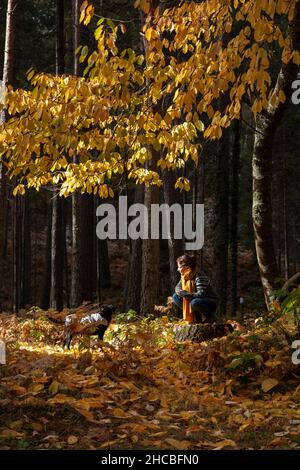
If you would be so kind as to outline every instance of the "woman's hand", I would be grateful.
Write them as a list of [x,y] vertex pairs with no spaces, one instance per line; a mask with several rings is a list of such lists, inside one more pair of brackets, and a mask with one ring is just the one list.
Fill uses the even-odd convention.
[[181,290],[178,295],[180,296],[178,297],[184,297],[182,298],[190,299],[193,295],[193,294],[188,292],[184,290]]

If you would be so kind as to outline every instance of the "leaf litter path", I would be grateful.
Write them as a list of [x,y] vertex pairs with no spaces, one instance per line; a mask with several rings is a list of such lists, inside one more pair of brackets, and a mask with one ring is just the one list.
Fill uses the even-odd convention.
[[5,332],[8,347],[7,364],[0,369],[0,449],[183,449],[300,449],[300,395],[299,378],[295,370],[285,367],[288,356],[287,347],[279,343],[284,339],[276,337],[277,347],[269,347],[266,355],[266,343],[271,339],[265,332],[255,332],[264,339],[261,345],[256,341],[256,347],[265,348],[261,354],[253,349],[253,340],[248,332],[201,344],[175,343],[168,333],[168,319],[159,319],[128,334],[114,346],[105,343],[80,351],[77,344],[70,352],[63,352],[59,345],[61,329],[46,319],[22,320],[6,316],[2,322],[2,338]]

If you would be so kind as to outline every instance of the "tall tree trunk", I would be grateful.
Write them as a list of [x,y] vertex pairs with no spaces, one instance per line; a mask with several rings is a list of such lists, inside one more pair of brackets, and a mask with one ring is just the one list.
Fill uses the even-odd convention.
[[67,235],[68,209],[69,205],[67,200],[62,199],[62,240],[63,260],[64,274],[63,279],[63,283],[65,287],[65,302],[67,307],[70,308],[70,290],[69,281],[68,258],[68,250]]
[[289,246],[288,215],[288,200],[287,183],[288,179],[287,172],[287,156],[285,152],[283,152],[282,161],[283,159],[283,182],[282,180],[283,188],[283,215],[284,237],[284,276],[287,280],[290,276],[289,250]]
[[240,151],[240,124],[238,120],[233,123],[232,136],[232,142],[231,149],[232,147],[231,164],[231,205],[231,214],[230,237],[230,253],[231,275],[231,313],[234,318],[237,314],[237,279],[238,257],[238,223],[239,201],[239,173]]
[[[275,133],[282,118],[292,93],[292,83],[296,78],[299,67],[291,61],[287,64],[283,64],[278,75],[273,95],[271,98],[267,109],[256,115],[255,124],[255,137],[252,162],[253,184],[253,194],[252,215],[257,259],[267,307],[269,306],[271,292],[276,289],[276,280],[278,273],[273,242],[272,223],[271,182],[272,147],[273,147]],[[295,8],[295,16],[293,20],[289,25],[289,35],[292,49],[296,51],[300,51],[300,2],[297,2]],[[273,104],[272,98],[278,97],[279,91],[283,90],[286,97],[284,104],[278,100]]]
[[[154,305],[158,302],[159,292],[159,270],[160,248],[159,240],[149,238],[144,240],[143,239],[142,269],[141,305],[140,310],[144,315],[153,313],[154,309]],[[145,187],[144,200],[144,204],[148,212],[148,227],[151,228],[151,204],[159,204],[160,193],[158,187],[150,185],[149,187]],[[158,171],[157,163],[161,155],[152,147],[150,150],[152,154],[151,160],[147,162],[147,167],[149,170]],[[150,17],[154,15],[155,9],[159,6],[160,2],[159,0],[152,0],[150,4]],[[144,40],[143,42],[146,59],[147,61],[148,47],[147,42]]]
[[56,0],[56,75],[60,75],[64,73],[65,69],[65,48],[64,25],[64,0]]
[[46,241],[45,260],[44,267],[45,265],[43,280],[43,284],[41,302],[41,306],[44,310],[48,309],[50,304],[51,282],[51,255],[52,249],[51,245],[52,237],[52,201],[49,201],[48,206],[46,231]]
[[73,193],[71,197],[72,197],[72,220],[71,224],[72,228],[72,252],[71,275],[71,286],[70,303],[71,307],[75,307],[81,304],[82,300],[81,280],[80,271],[81,273],[80,266],[81,268],[80,259],[80,200],[79,202],[80,195],[77,193]]
[[222,138],[217,144],[215,179],[214,216],[213,214],[212,233],[214,234],[213,245],[213,274],[212,274],[214,286],[220,299],[219,304],[219,309],[218,314],[223,317],[226,315],[227,299],[228,260],[229,224],[228,218],[229,214],[229,168],[228,164],[229,142],[229,130],[225,128]]
[[81,30],[81,26],[79,22],[80,16],[80,10],[81,0],[72,0],[72,13],[73,35],[73,47],[74,69],[74,74],[75,76],[79,76],[79,58],[77,54],[76,56],[76,51],[80,44]]
[[[183,239],[174,239],[174,217],[171,217],[170,226],[171,232],[171,236],[168,240],[169,261],[170,271],[170,287],[172,293],[179,279],[176,260],[183,252]],[[166,170],[163,171],[164,195],[164,202],[170,206],[174,204],[180,204],[181,199],[181,195],[178,190],[175,189],[175,185],[177,178],[177,174]]]
[[17,196],[12,198],[12,244],[13,248],[12,257],[12,308],[13,312],[16,312],[30,302],[31,272],[31,252],[30,229],[30,214],[28,197],[24,196]]
[[[37,229],[38,225],[36,216],[31,219],[31,227],[33,240],[32,241],[31,257],[32,271],[31,287],[32,291],[32,302],[34,306],[39,305],[38,296],[38,292],[37,271],[37,257],[39,253],[40,255],[40,250],[38,250],[37,241],[38,237],[37,236]],[[35,213],[37,209],[37,205],[34,198],[32,206],[32,212]]]
[[[8,0],[7,5],[6,21],[5,42],[4,55],[3,74],[2,79],[4,87],[13,82],[14,56],[15,29],[16,10],[17,6],[17,0]],[[0,123],[5,120],[5,112],[0,112]]]
[[[124,293],[123,304],[123,311],[127,311],[131,309],[139,313],[140,312],[141,298],[141,290],[142,268],[142,239],[140,238],[136,240],[130,240],[130,250],[127,269]],[[142,204],[144,200],[144,187],[141,185],[137,185],[134,190],[134,204]]]
[[31,233],[32,229],[31,222],[31,217],[30,198],[28,193],[23,198],[22,202],[23,202],[22,214],[23,218],[22,223],[22,243],[23,247],[22,254],[22,306],[30,305],[32,301],[31,290],[32,283],[31,282],[32,277],[31,274],[32,259],[31,240]]
[[[111,280],[109,259],[107,239],[103,240],[99,239],[95,236],[94,254],[95,252],[96,263],[95,267],[91,266],[92,274],[95,270],[96,276],[96,296],[97,302],[101,303],[102,299],[102,289],[111,287]],[[96,213],[96,208],[101,204],[101,200],[97,195],[94,199],[95,206],[94,209],[94,213]],[[96,224],[93,232],[96,233]],[[95,220],[96,223],[96,217]]]
[[17,312],[21,305],[21,255],[21,229],[20,218],[21,214],[20,207],[21,202],[20,200],[21,196],[18,195],[13,198],[12,203],[12,269],[12,311]]
[[281,275],[282,271],[281,267],[282,251],[282,244],[281,240],[282,230],[282,213],[281,215],[282,207],[282,197],[281,193],[282,191],[281,184],[281,180],[282,179],[278,178],[277,187],[278,194],[277,205],[277,213],[278,211],[277,220],[277,265],[279,274]]
[[[72,201],[72,252],[71,275],[71,294],[70,303],[71,307],[75,307],[81,304],[82,300],[81,277],[82,270],[81,269],[81,246],[80,239],[81,241],[80,232],[80,194],[76,192],[71,195]],[[79,10],[80,12],[80,0],[72,0],[72,11],[73,33],[73,49],[74,71],[74,75],[79,75],[79,63],[78,56],[76,56],[75,52],[79,45],[80,37]],[[74,163],[78,163],[78,158],[76,152],[74,154]]]
[[102,240],[96,239],[96,262],[96,298],[98,303],[101,303],[103,299],[102,293],[102,289],[109,288],[111,284],[110,275],[110,270],[108,253],[108,249],[107,240]]
[[[4,56],[3,73],[2,79],[4,88],[5,87],[13,82],[14,56],[15,28],[16,11],[17,5],[17,0],[8,0],[7,5],[6,23]],[[0,205],[0,221],[1,225],[0,232],[0,246],[1,252],[4,252],[3,243],[5,243],[5,239],[4,235],[7,230],[7,227],[8,219],[4,218],[7,211],[8,199],[7,179],[5,175],[3,175],[2,167],[0,164],[0,195],[2,203]],[[12,268],[12,306],[14,312],[19,308],[20,302],[20,257],[13,253]],[[18,211],[19,203],[13,198],[11,214],[12,226],[12,232],[17,238],[19,227],[18,226]],[[2,286],[4,273],[2,271],[4,268],[3,263],[0,263],[0,282]],[[0,124],[5,121],[5,110],[0,113]],[[15,237],[13,240],[13,245],[19,250],[19,240]]]
[[52,205],[52,226],[51,249],[51,280],[50,303],[50,307],[59,311],[63,309],[63,231],[62,208],[62,201],[58,194],[58,191],[55,191],[54,199]]
[[98,259],[99,263],[100,283],[100,287],[103,288],[110,288],[111,286],[111,281],[110,266],[109,261],[108,244],[107,239],[103,240],[99,240],[99,246]]
[[[152,314],[154,311],[154,305],[158,303],[159,287],[159,270],[160,248],[159,239],[151,239],[149,232],[149,238],[143,240],[142,267],[142,277],[141,300],[141,307],[140,309],[143,315]],[[151,208],[152,204],[159,204],[159,188],[150,186],[145,188],[145,193],[144,204],[148,212],[148,226],[150,232],[151,222]],[[155,150],[152,156],[151,166],[147,167],[150,169],[157,169],[156,165],[159,157]]]
[[95,237],[95,233],[93,220],[95,212],[94,211],[93,197],[89,194],[80,195],[80,275],[80,285],[82,300],[92,300],[93,296],[94,272],[93,268],[94,258],[94,247],[93,238]]
[[[50,303],[50,307],[60,311],[63,307],[63,267],[64,269],[63,245],[64,241],[63,236],[63,217],[62,212],[63,210],[62,199],[58,196],[59,190],[55,189],[52,201],[52,229],[51,252],[51,282]],[[57,28],[56,33],[56,74],[59,75],[64,73],[64,65],[65,67],[64,54],[65,47],[64,40],[64,0],[57,0],[56,23]]]
[[[5,43],[4,52],[4,57],[2,81],[2,86],[4,92],[5,85],[6,86],[13,81],[14,55],[15,24],[15,17],[17,2],[17,0],[8,0],[7,4],[6,17]],[[0,254],[4,253],[5,234],[7,227],[8,218],[6,216],[8,206],[7,185],[6,177],[3,173],[2,165],[0,163],[0,196],[1,200],[0,209]],[[5,112],[3,109],[0,113],[0,125],[5,121]],[[3,263],[0,263],[0,282],[2,286],[3,273],[1,267],[3,268]],[[0,91],[0,97],[1,95],[1,89]]]
[[[197,186],[196,193],[196,203],[201,204],[205,204],[205,156],[204,152],[203,152],[200,163],[197,170],[197,175],[196,182]],[[200,252],[199,261],[200,269],[203,270],[204,268],[204,245]]]

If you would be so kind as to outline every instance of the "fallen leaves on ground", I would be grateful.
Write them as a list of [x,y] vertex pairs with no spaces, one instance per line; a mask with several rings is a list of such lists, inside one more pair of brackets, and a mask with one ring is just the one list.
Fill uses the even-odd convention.
[[0,335],[7,343],[7,364],[0,367],[0,449],[175,449],[180,450],[203,449],[245,449],[300,448],[300,399],[299,370],[292,364],[290,346],[286,334],[282,333],[282,324],[267,325],[260,321],[250,328],[235,332],[228,336],[199,344],[187,342],[177,344],[172,337],[172,324],[167,316],[151,321],[140,321],[122,325],[111,325],[111,335],[106,337],[110,342],[96,343],[86,350],[78,337],[70,351],[63,351],[60,345],[62,326],[51,322],[45,313],[41,312],[32,318],[0,314]]

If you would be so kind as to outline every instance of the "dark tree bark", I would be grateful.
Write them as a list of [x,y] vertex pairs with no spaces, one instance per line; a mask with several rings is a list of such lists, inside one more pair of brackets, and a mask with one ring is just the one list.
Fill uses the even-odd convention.
[[[4,86],[11,85],[13,81],[14,61],[15,26],[17,4],[17,0],[8,0],[7,5],[4,58],[2,82]],[[7,179],[5,175],[2,175],[2,168],[0,164],[0,195],[2,203],[0,205],[0,221],[2,230],[0,230],[0,242],[1,252],[5,252],[4,245],[7,241],[3,237],[8,230],[7,224],[9,220],[4,216],[8,211],[8,198]],[[12,269],[12,308],[14,312],[19,308],[21,300],[20,286],[21,276],[21,254],[13,252]],[[20,249],[19,231],[20,229],[19,218],[21,214],[18,213],[19,207],[19,201],[12,197],[11,219],[12,223],[13,245],[18,250]],[[3,284],[4,274],[1,269],[5,268],[1,262],[2,267],[0,270],[0,283]],[[5,122],[5,110],[0,113],[0,123]]]
[[3,237],[2,254],[3,259],[6,260],[8,255],[8,235],[9,223],[11,211],[10,205],[7,200],[7,196],[6,195],[5,207],[6,205],[5,210],[4,223],[0,225],[3,227],[1,234],[2,233],[3,233]]
[[80,278],[81,278],[80,273],[80,213],[79,196],[78,192],[71,195],[72,199],[72,220],[71,224],[72,228],[72,241],[71,274],[71,286],[70,303],[71,307],[75,307],[79,305],[82,301],[82,296]]
[[285,279],[288,279],[290,275],[289,250],[289,245],[288,214],[288,198],[287,183],[288,179],[287,174],[287,155],[283,152],[282,160],[283,174],[282,187],[283,185],[283,216],[284,238],[284,275]]
[[[107,239],[101,240],[96,237],[94,237],[95,242],[94,246],[94,250],[96,262],[95,266],[93,268],[96,274],[95,278],[96,280],[96,298],[98,303],[101,303],[102,299],[102,289],[111,287],[111,280],[109,259]],[[101,199],[97,196],[94,200],[95,205],[94,209],[94,213],[96,213],[96,209],[101,203]],[[96,216],[95,219],[95,224],[94,233],[96,233]]]
[[65,48],[64,25],[64,0],[56,0],[56,75],[60,75],[64,73],[65,69]]
[[[62,200],[59,196],[59,191],[55,188],[52,204],[52,229],[51,252],[51,282],[50,303],[50,307],[61,311],[63,307],[63,274],[64,264],[63,247],[64,243],[63,222],[63,207]],[[64,55],[65,48],[64,33],[64,0],[57,0],[56,5],[57,5],[56,18],[57,25],[56,34],[56,74],[59,75],[64,73],[65,62]]]
[[[285,103],[280,102],[278,98],[274,105],[271,98],[267,109],[256,115],[255,124],[255,137],[252,163],[253,185],[253,196],[252,215],[257,259],[267,307],[269,307],[271,292],[276,289],[276,278],[278,278],[278,273],[273,242],[272,223],[271,184],[272,177],[271,173],[272,155],[272,150],[275,133],[282,118],[292,93],[292,83],[296,78],[299,67],[291,61],[287,64],[283,64],[277,78],[273,97],[278,97],[279,91],[283,91],[286,97]],[[291,42],[292,50],[300,51],[300,2],[297,2],[295,9],[295,17],[289,26],[289,35]]]
[[[149,233],[149,238],[143,240],[142,253],[142,278],[141,301],[141,307],[140,309],[143,315],[152,314],[154,311],[154,305],[158,303],[159,287],[159,270],[160,248],[159,240],[151,239]],[[151,228],[151,204],[159,204],[159,188],[150,186],[145,188],[145,193],[144,204],[148,212],[148,227]],[[154,151],[153,159],[148,167],[150,169],[157,169],[156,165],[159,158],[158,154]]]
[[45,261],[44,265],[45,267],[43,279],[43,285],[41,303],[41,307],[46,311],[49,307],[50,303],[51,281],[51,250],[52,228],[52,205],[50,200],[48,206],[46,233],[46,240]]
[[[196,171],[196,203],[201,204],[205,204],[205,154],[203,153],[198,169]],[[204,253],[205,245],[204,245],[200,252],[199,261],[199,266],[202,271],[204,268]]]
[[80,10],[81,0],[72,0],[72,11],[73,33],[73,46],[74,68],[74,75],[79,76],[79,58],[77,54],[76,56],[76,49],[79,47],[80,43],[81,30],[81,26],[79,22],[80,14]]
[[214,211],[212,226],[212,233],[214,234],[213,245],[213,271],[212,275],[214,286],[219,297],[219,305],[218,314],[223,317],[226,315],[227,299],[228,262],[229,225],[228,216],[229,218],[229,167],[228,163],[229,145],[229,131],[225,128],[222,138],[217,144],[215,177],[214,188],[215,186]]
[[230,221],[231,221],[230,228],[230,253],[231,275],[231,312],[232,316],[237,316],[237,279],[238,257],[238,235],[239,191],[239,175],[240,153],[240,124],[238,120],[233,123],[232,134],[232,140],[231,171],[230,210],[231,214]]
[[23,247],[22,254],[22,306],[29,306],[32,301],[32,296],[31,289],[32,285],[31,280],[32,279],[31,272],[32,261],[31,238],[31,232],[32,228],[31,223],[31,207],[29,194],[26,194],[22,199],[23,206],[22,211],[23,220],[22,221],[22,243]]
[[[92,300],[93,296],[94,280],[93,278],[95,274],[94,267],[95,259],[93,238],[95,237],[94,228],[94,207],[93,196],[88,194],[82,195],[77,192],[72,194],[72,255],[71,278],[71,306],[75,307],[81,304],[83,300]],[[78,56],[75,52],[80,44],[81,32],[81,27],[79,23],[81,0],[72,0],[73,32],[73,44],[74,74],[78,76],[80,73],[80,66]],[[78,163],[78,157],[75,151],[74,156],[74,163]]]
[[277,209],[278,214],[277,215],[277,265],[279,274],[281,275],[282,271],[281,267],[282,253],[282,236],[281,238],[282,232],[282,212],[281,214],[282,208],[282,197],[281,192],[282,194],[281,182],[280,178],[277,178],[277,188],[278,192]]
[[[154,305],[158,303],[159,291],[159,270],[160,248],[159,240],[152,239],[150,238],[143,240],[142,252],[142,276],[141,299],[141,305],[140,310],[143,315],[154,313]],[[144,203],[147,209],[149,218],[148,223],[148,227],[150,227],[151,213],[151,204],[159,204],[159,188],[155,186],[150,186],[145,188],[144,199]],[[157,163],[161,155],[153,147],[150,149],[152,156],[151,160],[147,162],[147,167],[149,170],[158,171]],[[154,14],[155,9],[159,6],[160,2],[159,0],[151,0],[149,16]],[[147,45],[146,41],[143,41],[145,54],[147,61]]]
[[68,209],[69,205],[67,201],[63,199],[62,202],[62,231],[63,235],[62,239],[63,247],[62,246],[63,252],[63,262],[64,270],[63,283],[65,287],[65,302],[67,307],[69,308],[70,306],[70,293],[69,280],[68,257],[68,249],[67,236],[68,214]]
[[[3,75],[2,79],[4,86],[13,83],[14,55],[15,29],[16,10],[17,6],[17,0],[8,0],[7,5],[6,24],[5,41],[4,58],[3,71]],[[2,119],[6,117],[2,115]]]
[[[170,291],[173,291],[178,281],[179,275],[178,275],[176,259],[183,253],[183,239],[174,239],[174,219],[172,216],[170,225],[171,231],[171,238],[168,239],[169,262],[170,270]],[[177,174],[166,170],[163,171],[164,195],[164,202],[170,206],[174,204],[180,204],[181,200],[181,195],[179,191],[175,189],[175,185],[177,178]]]
[[107,239],[103,240],[99,240],[98,249],[99,247],[98,255],[99,267],[98,271],[99,273],[100,287],[103,288],[110,288],[111,286],[111,281],[110,266],[109,261],[108,244]]
[[93,198],[90,194],[80,195],[80,279],[82,300],[92,300],[93,296],[94,276],[94,271],[93,267],[94,259],[94,246],[93,239],[95,235],[93,219],[95,214],[94,209]]
[[21,196],[17,196],[13,197],[12,202],[12,268],[12,311],[17,312],[21,305],[21,276],[22,246],[22,241],[21,236],[22,232],[21,217]]
[[12,245],[13,249],[12,256],[12,308],[13,312],[16,312],[27,304],[28,305],[31,299],[31,259],[30,220],[30,213],[29,200],[28,196],[17,196],[12,198]]
[[[40,249],[39,251],[37,241],[38,240],[37,233],[38,229],[37,218],[33,217],[31,220],[32,245],[31,253],[32,275],[31,281],[32,295],[32,301],[34,306],[40,305],[38,298],[38,278],[37,280],[38,275],[37,270],[38,272],[38,265],[37,258],[40,253]],[[31,207],[34,214],[37,209],[37,205],[34,199]],[[46,218],[44,222],[47,222]]]
[[64,244],[63,235],[63,215],[62,200],[59,196],[57,191],[55,191],[54,199],[52,203],[52,226],[51,249],[51,280],[50,303],[50,308],[52,308],[59,311],[63,309],[64,300],[63,291],[63,242]]
[[[141,298],[141,290],[142,268],[142,239],[138,238],[140,239],[134,240],[130,240],[130,250],[127,269],[124,293],[123,304],[123,311],[127,311],[131,309],[138,313],[140,312]],[[143,203],[144,199],[144,188],[141,184],[135,188],[134,193],[134,204]]]
[[[83,299],[82,294],[81,281],[82,275],[81,262],[82,256],[81,258],[80,227],[80,194],[76,192],[71,195],[72,201],[72,252],[71,275],[71,292],[70,303],[71,307],[75,307],[81,304]],[[79,22],[80,0],[72,0],[72,11],[73,33],[73,45],[74,75],[79,75],[79,63],[78,56],[76,56],[75,52],[79,45],[80,39],[80,27]],[[78,158],[76,152],[74,154],[74,163],[78,163]]]
[[[30,222],[29,218],[30,212],[28,195],[21,196],[12,196],[12,215],[11,219],[12,225],[12,244],[13,248],[12,257],[12,308],[13,312],[17,312],[21,308],[22,308],[29,302],[30,298],[31,261]],[[14,178],[14,185],[18,183]]]

